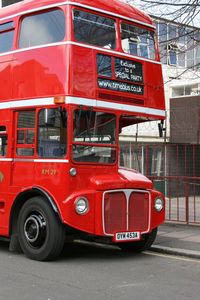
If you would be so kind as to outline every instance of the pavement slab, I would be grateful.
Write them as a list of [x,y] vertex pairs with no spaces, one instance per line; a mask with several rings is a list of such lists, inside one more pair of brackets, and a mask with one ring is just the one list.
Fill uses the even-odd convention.
[[159,227],[157,237],[154,243],[151,248],[151,251],[169,254],[174,255],[184,256],[192,258],[196,258],[200,259],[200,226],[186,225],[179,224],[165,223]]

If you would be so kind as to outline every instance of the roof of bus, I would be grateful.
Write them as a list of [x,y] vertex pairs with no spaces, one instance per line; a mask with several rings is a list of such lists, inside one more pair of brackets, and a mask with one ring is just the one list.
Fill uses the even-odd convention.
[[9,6],[0,9],[1,14],[0,21],[10,16],[22,13],[23,11],[27,11],[37,9],[41,7],[46,7],[58,4],[58,5],[67,4],[65,3],[74,4],[78,4],[87,7],[85,6],[96,8],[99,10],[111,12],[111,13],[123,16],[126,18],[132,19],[139,22],[145,23],[152,26],[152,21],[150,17],[146,14],[140,10],[134,7],[129,5],[121,0],[70,0],[36,0],[38,1],[32,0],[24,0],[23,2],[19,2]]

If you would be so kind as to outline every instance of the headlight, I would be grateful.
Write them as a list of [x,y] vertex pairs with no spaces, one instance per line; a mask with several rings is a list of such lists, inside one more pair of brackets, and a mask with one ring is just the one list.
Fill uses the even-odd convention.
[[75,202],[75,209],[78,214],[82,215],[88,212],[89,208],[89,206],[87,198],[83,197],[80,197],[76,199]]
[[157,212],[161,212],[164,207],[164,202],[162,198],[156,198],[154,203],[154,207]]

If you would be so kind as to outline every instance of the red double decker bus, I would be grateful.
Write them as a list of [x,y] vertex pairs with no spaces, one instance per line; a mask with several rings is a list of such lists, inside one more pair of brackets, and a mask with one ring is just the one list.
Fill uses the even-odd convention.
[[155,34],[155,28],[150,17],[137,9],[117,0],[100,0],[96,1],[82,0],[67,1],[49,0],[27,0],[1,9],[0,24],[0,236],[10,238],[10,246],[13,250],[20,247],[29,258],[37,260],[49,260],[59,255],[67,239],[83,238],[114,243],[123,250],[140,251],[149,248],[155,239],[157,228],[164,220],[164,196],[154,189],[151,181],[136,171],[119,167],[119,135],[123,127],[151,120],[163,120],[165,116],[165,107],[161,66]]

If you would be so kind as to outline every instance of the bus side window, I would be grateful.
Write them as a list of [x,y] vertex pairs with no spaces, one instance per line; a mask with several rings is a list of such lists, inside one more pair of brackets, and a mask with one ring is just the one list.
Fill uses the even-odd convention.
[[41,45],[58,42],[63,40],[65,36],[65,17],[64,12],[60,9],[55,9],[39,13],[29,16],[24,17],[21,22],[21,26],[19,42],[19,48],[26,48]]
[[7,140],[6,127],[4,126],[0,126],[0,156],[6,156],[7,152]]
[[6,23],[0,24],[0,53],[8,52],[8,51],[12,50],[13,43],[14,37],[14,23],[11,21]]
[[67,115],[66,111],[59,110],[59,109],[50,108],[48,109],[44,109],[40,110],[39,114],[38,134],[38,153],[39,157],[52,158],[60,158],[64,157],[66,153],[67,137]]
[[20,111],[22,112],[18,112],[17,121],[17,126],[16,145],[16,152],[18,156],[32,156],[34,155],[35,143],[35,111]]

